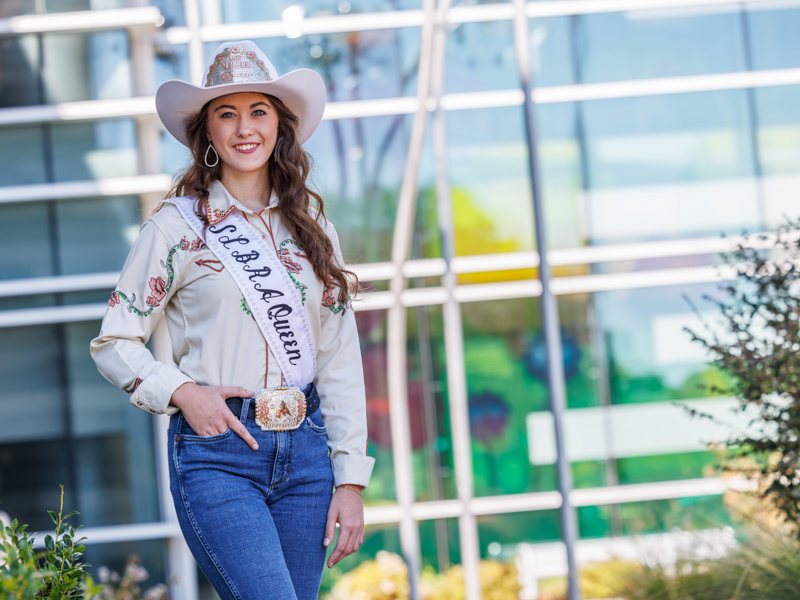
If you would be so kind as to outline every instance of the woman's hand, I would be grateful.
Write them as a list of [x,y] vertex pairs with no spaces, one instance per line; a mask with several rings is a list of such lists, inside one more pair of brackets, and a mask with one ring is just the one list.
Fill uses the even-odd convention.
[[220,434],[230,428],[238,435],[254,450],[258,450],[258,444],[238,418],[226,405],[225,400],[231,397],[240,397],[245,398],[252,397],[254,393],[244,388],[220,386],[202,386],[189,382],[177,388],[171,398],[170,403],[179,409],[193,431],[199,436],[210,436]]
[[339,532],[335,547],[327,563],[328,568],[332,567],[345,557],[358,550],[363,541],[364,521],[364,513],[361,495],[361,486],[350,484],[343,484],[336,488],[330,503],[328,512],[323,545],[327,547],[333,541],[336,523],[339,522]]

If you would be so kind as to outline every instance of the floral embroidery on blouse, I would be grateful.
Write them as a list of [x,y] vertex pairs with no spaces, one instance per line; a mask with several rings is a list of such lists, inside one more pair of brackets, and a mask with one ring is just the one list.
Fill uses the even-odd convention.
[[152,277],[148,283],[152,293],[153,294],[146,299],[146,304],[152,307],[157,307],[166,295],[166,282],[159,276],[157,277]]
[[185,236],[184,236],[180,243],[180,250],[185,251],[196,252],[207,248],[202,239],[198,238],[191,242],[188,241]]
[[[306,291],[309,287],[294,277],[294,274],[298,274],[303,270],[300,264],[291,259],[291,255],[308,261],[307,257],[298,246],[296,241],[290,238],[283,241],[280,245],[278,251],[278,257],[280,261],[287,270],[289,276],[301,292],[302,298],[302,304],[305,305],[306,299]],[[297,250],[297,252],[291,251],[287,246],[293,245]]]
[[174,270],[172,262],[174,255],[179,249],[182,244],[178,243],[170,249],[166,262],[163,260],[160,261],[162,267],[166,268],[167,272],[167,280],[165,281],[161,276],[151,277],[149,281],[150,294],[147,298],[145,302],[149,309],[145,311],[135,307],[136,297],[136,293],[131,293],[129,298],[127,294],[117,290],[113,291],[108,305],[112,307],[120,303],[120,299],[126,301],[128,311],[143,317],[149,316],[156,307],[160,306],[161,302],[170,290],[174,279]]

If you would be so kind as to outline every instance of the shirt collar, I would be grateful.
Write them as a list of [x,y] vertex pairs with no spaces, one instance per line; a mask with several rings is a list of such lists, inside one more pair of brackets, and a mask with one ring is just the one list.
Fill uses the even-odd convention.
[[[209,221],[209,226],[217,223],[227,217],[234,208],[244,213],[255,214],[253,210],[249,209],[233,197],[230,193],[218,179],[209,188],[208,206],[206,210],[206,215]],[[272,189],[267,209],[276,207],[279,202],[277,194]]]

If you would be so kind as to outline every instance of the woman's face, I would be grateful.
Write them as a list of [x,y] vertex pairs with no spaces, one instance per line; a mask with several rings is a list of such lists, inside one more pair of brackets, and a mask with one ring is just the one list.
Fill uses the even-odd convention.
[[262,169],[270,157],[276,144],[278,128],[278,114],[268,97],[259,93],[246,92],[226,95],[215,99],[208,105],[208,135],[222,162],[224,177],[234,177]]

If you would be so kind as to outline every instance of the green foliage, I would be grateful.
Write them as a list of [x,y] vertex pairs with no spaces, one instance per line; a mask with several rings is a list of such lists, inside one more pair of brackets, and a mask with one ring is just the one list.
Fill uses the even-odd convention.
[[[736,270],[737,279],[720,286],[724,299],[703,296],[717,308],[721,328],[713,328],[707,323],[703,333],[687,330],[694,341],[704,346],[716,357],[713,364],[733,378],[733,390],[720,389],[710,390],[722,393],[735,392],[740,400],[740,410],[757,412],[761,432],[742,434],[728,443],[738,449],[738,459],[744,457],[752,460],[730,460],[725,465],[727,469],[752,475],[758,479],[764,496],[769,498],[788,521],[797,525],[800,513],[800,292],[800,243],[795,232],[800,226],[799,221],[789,223],[775,235],[748,236],[747,242],[723,258],[728,266]],[[768,252],[756,248],[770,247]]]
[[38,553],[34,550],[33,540],[27,535],[27,525],[21,525],[15,520],[8,526],[0,527],[0,600],[166,600],[169,594],[165,585],[157,585],[143,593],[139,585],[149,575],[141,566],[137,557],[131,557],[122,576],[101,567],[99,584],[85,571],[90,565],[81,561],[85,548],[81,543],[85,538],[76,539],[76,529],[67,523],[67,519],[79,513],[75,511],[63,515],[64,489],[61,485],[61,498],[59,512],[47,511],[55,526],[55,535],[46,535],[45,540],[45,550]]
[[32,539],[28,537],[25,524],[19,527],[16,520],[2,530],[2,546],[6,561],[0,568],[0,588],[4,593],[3,598],[13,598],[59,600],[79,599],[84,600],[87,596],[87,588],[83,580],[85,568],[89,566],[80,561],[85,548],[81,543],[86,538],[76,539],[76,530],[65,521],[76,513],[63,514],[63,486],[61,486],[61,502],[58,514],[52,511],[47,511],[56,527],[55,536],[49,535],[45,537],[45,551],[38,554],[34,551]]
[[44,586],[45,578],[54,576],[54,570],[40,568],[34,549],[33,544],[26,531],[27,525],[19,526],[16,519],[8,526],[3,526],[0,532],[0,547],[2,551],[0,558],[0,597],[10,600],[27,600],[35,597]]

